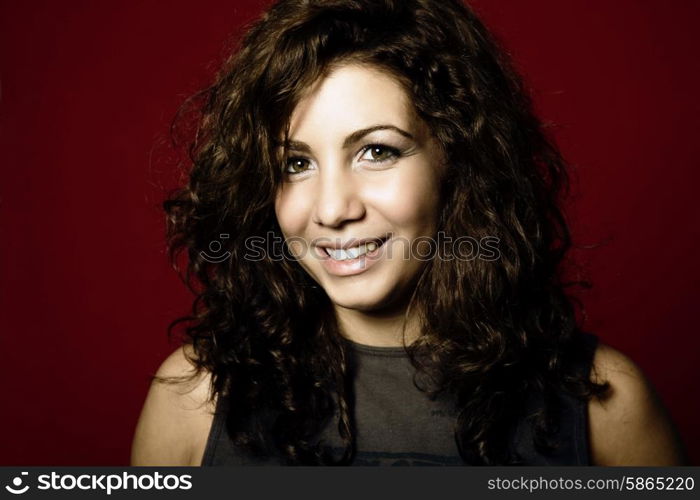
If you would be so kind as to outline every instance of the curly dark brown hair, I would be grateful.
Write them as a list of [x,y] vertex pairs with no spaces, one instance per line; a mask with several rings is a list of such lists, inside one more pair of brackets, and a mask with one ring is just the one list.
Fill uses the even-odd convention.
[[[442,185],[439,230],[450,236],[499,237],[500,260],[431,260],[423,268],[409,302],[423,323],[421,336],[406,348],[415,369],[438,381],[434,391],[453,394],[461,410],[454,435],[464,462],[483,464],[519,463],[507,447],[508,430],[522,414],[525,394],[539,393],[545,405],[533,423],[536,448],[545,454],[556,448],[557,394],[563,390],[585,401],[607,390],[574,369],[586,354],[574,303],[562,278],[562,262],[571,246],[570,233],[559,205],[568,185],[565,162],[531,110],[531,102],[510,62],[474,13],[459,0],[279,0],[249,27],[213,84],[196,99],[198,124],[190,150],[192,163],[187,183],[163,203],[167,216],[170,256],[175,264],[186,253],[185,281],[196,294],[192,314],[174,321],[169,328],[185,322],[185,340],[193,346],[195,366],[212,374],[211,394],[225,399],[228,430],[237,445],[255,455],[278,453],[287,464],[349,464],[356,452],[347,346],[342,342],[329,298],[294,259],[252,261],[245,257],[248,238],[282,234],[274,213],[274,197],[283,180],[284,151],[280,151],[278,138],[288,136],[290,115],[306,90],[340,64],[354,62],[373,66],[396,76],[445,153],[448,169]],[[314,440],[335,413],[346,453],[337,461]],[[222,250],[231,254],[224,262],[214,263],[202,255],[223,232],[229,235]]]

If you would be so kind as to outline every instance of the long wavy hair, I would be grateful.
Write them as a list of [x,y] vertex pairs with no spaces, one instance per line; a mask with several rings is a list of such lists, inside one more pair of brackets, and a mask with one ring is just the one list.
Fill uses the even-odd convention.
[[[425,263],[408,305],[422,321],[422,335],[405,349],[418,373],[428,374],[435,384],[428,392],[452,394],[459,410],[454,437],[465,462],[475,464],[519,463],[508,446],[509,430],[523,414],[526,394],[537,393],[545,404],[532,421],[535,448],[546,454],[555,450],[560,391],[565,391],[583,400],[603,394],[608,385],[592,383],[584,373],[575,369],[588,356],[576,318],[576,301],[567,294],[561,267],[572,240],[559,204],[568,187],[566,164],[532,112],[531,102],[510,62],[474,13],[459,0],[279,0],[251,24],[220,71],[213,85],[187,104],[196,111],[197,127],[189,149],[191,163],[186,183],[163,203],[167,217],[170,257],[195,295],[192,313],[171,323],[171,329],[184,322],[185,341],[193,346],[192,364],[211,374],[211,396],[218,395],[227,411],[227,428],[237,446],[256,456],[279,455],[286,464],[350,464],[356,451],[349,349],[341,340],[331,301],[294,259],[246,259],[249,238],[282,235],[274,213],[274,197],[283,180],[284,151],[279,150],[280,137],[288,137],[290,113],[312,84],[343,63],[361,63],[386,71],[397,79],[445,152],[448,168],[442,187],[438,230],[449,236],[498,237],[499,260],[434,259]],[[345,448],[341,457],[334,457],[314,439],[332,419]],[[215,239],[225,260],[207,258]]]

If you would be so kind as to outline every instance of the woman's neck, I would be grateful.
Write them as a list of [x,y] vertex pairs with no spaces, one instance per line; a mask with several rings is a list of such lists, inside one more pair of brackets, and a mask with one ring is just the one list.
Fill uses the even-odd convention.
[[357,343],[366,345],[386,347],[403,345],[403,332],[404,320],[406,324],[405,335],[405,343],[409,346],[420,334],[420,324],[415,310],[407,319],[405,307],[392,310],[370,311],[361,311],[335,306],[335,313],[341,335]]

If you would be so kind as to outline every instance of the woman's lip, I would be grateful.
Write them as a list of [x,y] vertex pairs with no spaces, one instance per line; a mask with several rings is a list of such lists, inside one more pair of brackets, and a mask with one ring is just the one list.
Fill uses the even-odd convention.
[[317,246],[319,255],[319,259],[326,270],[329,274],[337,276],[347,276],[356,275],[364,272],[375,264],[384,255],[386,246],[385,243],[391,238],[385,238],[380,241],[380,245],[375,250],[366,253],[354,259],[350,259],[339,261],[332,258],[323,247]]
[[363,245],[364,244],[374,242],[380,246],[392,235],[386,235],[380,238],[372,238],[354,239],[349,241],[344,244],[340,245],[326,244],[323,243],[314,245],[320,248],[327,249],[331,249],[336,250],[341,249],[345,250]]

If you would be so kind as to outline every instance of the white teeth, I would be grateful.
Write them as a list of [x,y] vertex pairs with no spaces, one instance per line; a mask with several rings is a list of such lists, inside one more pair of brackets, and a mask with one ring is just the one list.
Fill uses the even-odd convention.
[[354,247],[346,249],[348,250],[327,248],[325,249],[331,258],[338,261],[354,259],[369,252],[376,250],[378,246],[374,241]]

